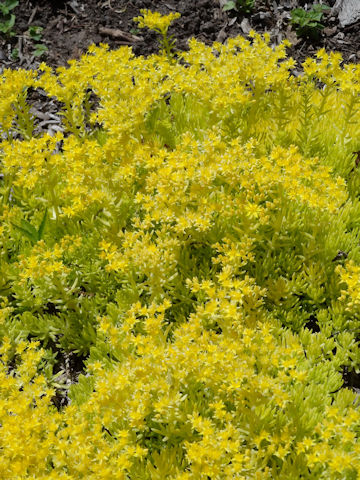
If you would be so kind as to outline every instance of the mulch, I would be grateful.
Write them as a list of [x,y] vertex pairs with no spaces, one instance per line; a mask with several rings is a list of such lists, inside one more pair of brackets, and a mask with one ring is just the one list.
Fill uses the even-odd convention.
[[[322,3],[333,7],[334,0],[319,1],[317,2],[297,0],[255,0],[255,7],[251,13],[242,14],[233,10],[224,11],[223,7],[228,0],[34,0],[20,0],[14,12],[16,19],[13,30],[15,34],[11,37],[0,34],[0,71],[5,68],[36,68],[42,60],[53,67],[64,66],[69,59],[79,58],[91,44],[107,43],[112,50],[124,45],[132,46],[135,55],[148,55],[158,51],[158,40],[156,34],[145,29],[139,30],[133,20],[142,9],[156,10],[164,14],[177,11],[182,15],[169,30],[176,40],[176,47],[183,50],[187,48],[188,39],[193,37],[209,45],[216,41],[225,42],[230,37],[247,34],[251,28],[260,33],[269,32],[273,46],[277,45],[285,38],[294,43],[288,53],[300,64],[306,57],[311,56],[320,48],[324,47],[328,51],[338,51],[342,53],[345,62],[357,63],[360,59],[360,22],[343,28],[330,8],[324,15],[324,28],[318,40],[298,38],[290,22],[290,12],[295,8],[301,7],[310,8],[313,3]],[[47,52],[40,57],[33,56],[35,41],[30,38],[28,31],[30,26],[43,27],[41,43],[47,47]]]

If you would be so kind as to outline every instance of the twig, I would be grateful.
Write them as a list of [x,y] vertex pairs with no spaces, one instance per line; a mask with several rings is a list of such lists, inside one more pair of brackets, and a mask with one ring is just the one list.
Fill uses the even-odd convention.
[[32,22],[37,12],[38,8],[38,6],[35,6],[27,23],[27,24],[29,27]]
[[74,11],[76,15],[81,16],[82,16],[82,12],[78,9],[76,4],[73,1],[68,4],[70,8]]
[[23,62],[24,58],[22,53],[23,39],[20,35],[18,38],[17,47],[18,51],[18,55],[20,63],[21,65]]
[[141,37],[139,37],[119,29],[113,29],[105,27],[100,26],[99,29],[99,33],[101,34],[110,36],[116,39],[120,39],[127,42],[131,43],[134,42],[141,41],[144,39]]

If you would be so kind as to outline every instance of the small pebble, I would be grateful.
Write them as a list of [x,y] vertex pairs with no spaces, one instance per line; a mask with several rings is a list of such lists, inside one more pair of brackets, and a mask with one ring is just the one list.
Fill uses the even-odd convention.
[[337,32],[337,28],[336,26],[334,27],[328,27],[323,30],[325,35],[328,37],[332,36]]

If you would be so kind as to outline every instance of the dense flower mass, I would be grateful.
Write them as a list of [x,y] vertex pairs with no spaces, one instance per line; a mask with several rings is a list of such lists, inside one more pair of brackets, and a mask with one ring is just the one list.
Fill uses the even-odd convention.
[[[360,66],[342,66],[340,56],[321,51],[303,64],[303,75],[293,76],[294,61],[286,57],[286,43],[271,49],[268,39],[251,32],[249,40],[239,37],[209,47],[193,39],[187,52],[135,57],[129,47],[110,52],[106,45],[92,46],[83,58],[53,72],[45,63],[35,72],[6,70],[1,77],[0,91],[0,479],[75,479],[174,480],[269,479],[353,480],[360,476],[360,404],[352,385],[344,384],[343,371],[356,376],[359,369],[360,307],[359,190]],[[64,130],[54,135],[39,132],[31,107],[30,92],[39,89],[59,102]],[[138,22],[165,35],[176,14],[166,17],[145,11]],[[85,362],[81,376],[73,378],[67,370],[69,357]]]

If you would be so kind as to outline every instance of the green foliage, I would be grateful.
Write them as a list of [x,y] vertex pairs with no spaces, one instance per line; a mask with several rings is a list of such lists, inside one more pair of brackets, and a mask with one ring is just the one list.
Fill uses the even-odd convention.
[[31,39],[35,41],[37,41],[41,40],[41,39],[43,28],[39,26],[30,26],[28,30],[28,33]]
[[326,5],[318,4],[314,4],[310,10],[306,10],[302,8],[298,8],[291,11],[291,22],[296,28],[296,33],[300,36],[309,38],[315,40],[319,38],[319,35],[324,26],[321,22],[324,12],[330,8]]
[[48,48],[43,44],[35,44],[34,47],[34,49],[32,53],[35,57],[39,57],[46,53],[48,50]]
[[[38,26],[30,26],[28,32],[29,37],[35,42],[40,42],[41,40],[43,28]],[[35,57],[39,57],[46,53],[48,49],[47,48],[43,43],[34,43],[34,48],[32,53]]]
[[17,60],[19,56],[19,52],[18,48],[13,48],[11,52],[11,57],[13,60]]
[[223,8],[224,11],[235,10],[242,13],[251,13],[254,7],[255,1],[256,0],[231,0],[227,1]]
[[14,8],[18,6],[19,3],[18,0],[7,0],[0,2],[0,32],[6,35],[14,36],[13,28],[15,23],[16,16],[12,13],[11,13]]
[[44,215],[42,219],[38,229],[35,228],[32,224],[22,218],[21,221],[20,226],[13,223],[13,225],[18,231],[22,233],[24,237],[28,238],[32,244],[34,244],[42,239],[45,227],[47,221],[48,215],[47,209],[45,209]]

